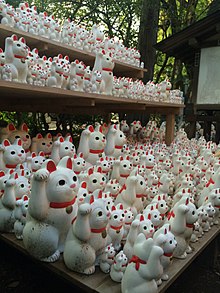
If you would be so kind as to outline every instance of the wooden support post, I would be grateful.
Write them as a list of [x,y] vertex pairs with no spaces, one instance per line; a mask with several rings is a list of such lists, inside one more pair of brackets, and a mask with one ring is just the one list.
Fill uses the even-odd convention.
[[174,135],[175,119],[175,114],[171,113],[166,115],[166,128],[165,141],[167,145],[170,145],[174,139]]

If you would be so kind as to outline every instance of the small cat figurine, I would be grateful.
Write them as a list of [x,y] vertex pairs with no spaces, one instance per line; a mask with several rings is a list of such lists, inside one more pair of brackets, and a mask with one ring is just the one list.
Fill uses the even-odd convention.
[[25,160],[26,157],[24,148],[22,147],[22,143],[21,139],[16,139],[14,143],[12,144],[10,143],[8,139],[4,139],[1,146],[0,151],[0,169],[6,171],[9,169],[15,169],[18,164],[22,164]]
[[18,240],[22,240],[23,238],[23,230],[26,223],[26,217],[28,206],[29,197],[25,195],[22,197],[23,198],[16,201],[16,206],[14,211],[14,215],[16,220],[14,224],[14,231],[15,235]]
[[75,147],[73,144],[72,138],[71,136],[67,136],[65,139],[61,136],[60,135],[56,141],[54,141],[50,157],[57,165],[60,160],[62,157],[67,156],[73,157],[76,152]]
[[123,205],[121,204],[120,203],[117,207],[113,206],[111,211],[111,215],[109,219],[108,230],[107,228],[108,234],[108,243],[112,243],[115,250],[118,251],[120,250],[121,246],[121,241],[123,237],[124,233],[125,213],[124,215]]
[[51,154],[52,146],[53,146],[52,135],[49,133],[45,135],[45,137],[41,136],[43,135],[39,133],[35,136],[37,137],[32,138],[32,140],[31,151],[37,153],[41,151],[43,151],[46,157],[48,158]]
[[106,227],[108,222],[108,218],[109,214],[106,209],[104,200],[101,198],[95,199],[93,195],[88,200],[90,201],[84,203],[79,206],[77,216],[70,228],[66,241],[64,251],[64,261],[66,265],[70,270],[88,275],[89,275],[95,272],[95,267],[97,259],[102,252],[105,248],[107,244],[107,236]]

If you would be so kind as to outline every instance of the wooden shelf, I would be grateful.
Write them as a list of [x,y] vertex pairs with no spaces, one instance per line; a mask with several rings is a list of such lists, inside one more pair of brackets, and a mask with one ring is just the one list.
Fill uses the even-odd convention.
[[0,109],[6,111],[19,111],[42,112],[67,113],[78,113],[82,111],[92,113],[90,112],[99,113],[107,113],[117,111],[125,112],[134,111],[141,111],[153,113],[161,113],[165,114],[169,113],[178,114],[180,110],[184,107],[184,105],[168,103],[161,103],[138,100],[133,100],[106,95],[102,95],[61,89],[57,88],[34,86],[27,84],[11,82],[0,80],[0,90],[1,94],[0,99]]
[[[25,249],[22,241],[17,239],[13,234],[0,234],[0,239],[9,245],[21,252],[26,256],[31,258],[35,262],[42,265],[42,266],[68,281],[78,287],[88,292],[113,293],[121,293],[120,284],[114,282],[110,279],[109,275],[102,272],[97,268],[95,274],[88,276],[72,272],[68,269],[66,267],[61,256],[59,261],[50,264],[38,261],[29,255]],[[168,281],[164,281],[158,289],[158,293],[162,293],[166,291],[169,287],[180,275],[201,253],[210,243],[213,240],[219,235],[220,231],[220,225],[215,226],[201,238],[200,238],[198,242],[190,245],[193,247],[193,252],[187,255],[187,258],[183,260],[173,259],[173,263],[169,268],[167,272],[170,277]]]
[[[4,51],[5,42],[5,38],[15,33],[18,37],[24,37],[28,46],[32,49],[37,48],[41,55],[45,55],[48,57],[52,57],[57,55],[61,53],[63,56],[68,55],[71,61],[78,59],[83,62],[87,65],[93,66],[95,58],[94,54],[86,52],[59,42],[54,41],[37,35],[33,35],[29,33],[13,28],[0,24],[0,46]],[[148,71],[147,70],[118,61],[115,61],[114,75],[119,76],[131,77],[137,79],[143,78],[144,72]]]

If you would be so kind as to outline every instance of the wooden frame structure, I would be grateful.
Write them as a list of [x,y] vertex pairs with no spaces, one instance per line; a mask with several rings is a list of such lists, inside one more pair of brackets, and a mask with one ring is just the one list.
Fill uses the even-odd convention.
[[[152,102],[122,98],[112,96],[73,91],[55,88],[41,87],[12,82],[8,82],[0,80],[0,109],[5,111],[42,112],[78,114],[107,114],[111,112],[129,113],[129,112],[158,113],[166,115],[167,119],[166,143],[170,145],[174,137],[174,129],[175,115],[180,114],[184,105],[179,104]],[[4,41],[6,37],[15,34],[19,37],[23,36],[31,49],[38,47],[40,54],[46,54],[52,57],[61,53],[69,56],[70,60],[78,59],[84,61],[86,65],[93,65],[95,59],[95,55],[90,53],[86,53],[69,46],[38,36],[33,35],[19,30],[2,25],[0,25],[0,46],[4,47]],[[143,78],[144,69],[126,64],[119,61],[115,62],[114,74],[117,76],[129,76],[135,78]]]
[[[220,111],[220,104],[197,104],[197,93],[199,72],[200,58],[201,49],[220,45],[220,10],[217,11],[207,16],[201,20],[187,27],[181,31],[156,44],[155,43],[155,48],[160,51],[167,54],[167,56],[173,56],[185,63],[187,65],[193,67],[193,76],[192,93],[191,104],[186,106],[186,113],[185,120],[191,122],[191,127],[189,135],[192,138],[195,134],[195,125],[199,114],[198,112],[204,111],[207,115],[200,116],[200,121],[204,122],[204,128],[208,135],[207,138],[209,138],[211,127],[210,116],[212,121],[216,121],[215,111]],[[190,117],[188,117],[188,106],[190,106],[191,110]],[[220,137],[219,134],[216,138],[216,141],[219,141]],[[217,125],[220,124],[219,114],[218,117],[218,121]],[[215,132],[218,134],[220,133],[220,128]],[[192,115],[194,115],[193,123],[192,120]]]

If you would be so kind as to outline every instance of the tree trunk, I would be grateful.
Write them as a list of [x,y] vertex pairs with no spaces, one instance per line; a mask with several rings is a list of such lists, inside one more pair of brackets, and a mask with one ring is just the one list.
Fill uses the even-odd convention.
[[142,5],[142,12],[140,20],[139,37],[139,48],[142,58],[141,56],[141,61],[143,61],[145,65],[144,67],[149,71],[145,74],[143,81],[146,82],[149,80],[153,80],[154,68],[156,53],[156,51],[153,46],[157,41],[158,22],[159,18],[160,2],[159,0],[143,0]]

